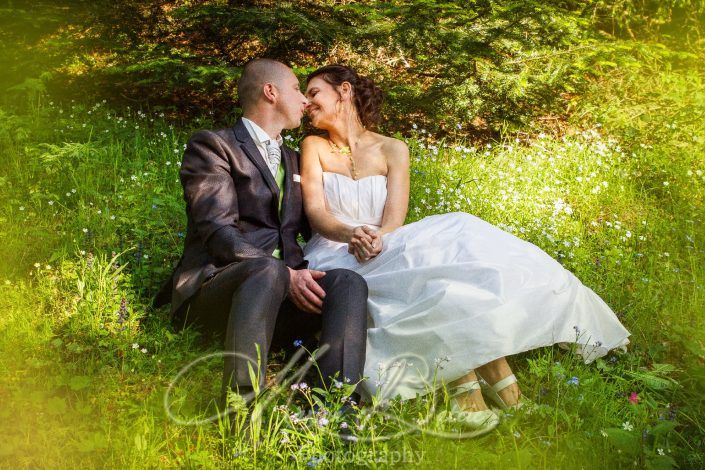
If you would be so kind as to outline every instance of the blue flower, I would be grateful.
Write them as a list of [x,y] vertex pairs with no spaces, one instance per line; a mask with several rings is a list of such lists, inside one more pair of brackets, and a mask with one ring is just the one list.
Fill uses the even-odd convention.
[[310,468],[314,468],[318,466],[324,459],[325,461],[325,456],[314,456],[310,458],[310,459],[306,464],[306,466]]
[[301,347],[303,345],[303,341],[300,339],[296,339],[293,343],[294,346],[297,347]]
[[567,381],[568,384],[575,385],[579,385],[579,381],[578,377],[575,377],[575,376],[571,378]]

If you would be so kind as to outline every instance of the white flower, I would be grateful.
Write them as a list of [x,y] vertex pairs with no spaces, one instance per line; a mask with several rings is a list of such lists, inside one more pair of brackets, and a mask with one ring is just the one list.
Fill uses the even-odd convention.
[[25,209],[25,207],[24,206],[20,206],[19,209],[20,211],[24,211]]
[[55,201],[51,200],[49,201],[48,202],[48,203],[50,206],[54,204],[54,202]]
[[633,425],[628,421],[627,421],[622,424],[622,429],[626,431],[632,431],[633,429]]
[[34,267],[36,268],[40,268],[41,264],[40,266],[40,263],[34,263]]
[[665,181],[664,180],[663,185],[667,187],[667,185],[668,187],[670,183],[667,181]]
[[83,233],[87,233],[88,231],[88,229],[86,228],[84,228],[82,229]]
[[139,348],[139,344],[137,343],[133,343],[132,345],[132,349],[137,349]]
[[657,451],[658,455],[662,455],[661,456],[665,455],[665,453],[663,449],[662,448],[658,448]]
[[146,348],[142,348],[141,351],[142,353],[146,354],[148,352]]

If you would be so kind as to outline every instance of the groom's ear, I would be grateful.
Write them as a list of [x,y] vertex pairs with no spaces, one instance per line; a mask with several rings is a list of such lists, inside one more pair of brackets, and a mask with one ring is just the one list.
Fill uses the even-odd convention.
[[278,95],[278,92],[277,87],[270,83],[265,83],[263,86],[262,90],[264,98],[268,101],[271,102],[275,101]]

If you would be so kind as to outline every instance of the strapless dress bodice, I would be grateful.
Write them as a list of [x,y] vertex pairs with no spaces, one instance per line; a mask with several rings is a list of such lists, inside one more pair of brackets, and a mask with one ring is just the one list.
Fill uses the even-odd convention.
[[344,223],[351,225],[368,225],[378,229],[381,225],[387,194],[387,177],[383,175],[374,175],[355,180],[342,174],[331,172],[323,172],[323,184],[327,210],[339,220]]

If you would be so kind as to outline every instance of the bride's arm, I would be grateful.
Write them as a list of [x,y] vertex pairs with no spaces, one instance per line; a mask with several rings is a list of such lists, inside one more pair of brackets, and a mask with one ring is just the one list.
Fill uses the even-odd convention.
[[385,152],[387,156],[387,196],[381,226],[378,232],[381,235],[391,232],[403,225],[407,214],[408,208],[410,183],[409,168],[409,153],[407,145],[402,141],[395,139],[390,139],[390,143],[386,145]]
[[320,137],[308,136],[303,141],[301,145],[301,179],[304,207],[310,225],[313,230],[328,239],[340,242],[347,243],[364,240],[368,243],[372,240],[360,227],[355,227],[344,224],[328,213],[325,204],[323,185],[323,172],[318,153]]

